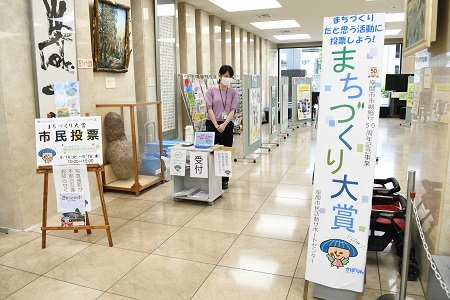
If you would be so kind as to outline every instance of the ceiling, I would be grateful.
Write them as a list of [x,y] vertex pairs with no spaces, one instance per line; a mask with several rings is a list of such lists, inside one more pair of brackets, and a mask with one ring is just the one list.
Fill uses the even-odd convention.
[[[221,8],[213,4],[208,0],[181,0],[178,2],[187,2],[197,9],[201,9],[226,21],[256,35],[271,41],[282,46],[282,44],[305,43],[320,43],[322,39],[323,18],[332,16],[375,13],[399,13],[404,12],[404,0],[378,0],[374,1],[358,0],[317,0],[313,1],[299,0],[277,0],[282,6],[281,8],[236,12],[228,12]],[[287,19],[295,19],[301,26],[301,28],[260,30],[249,23],[253,22],[285,20]],[[272,36],[281,34],[309,34],[312,39],[302,40],[279,41]],[[387,43],[391,39],[398,39],[403,37],[403,22],[397,22],[393,23],[386,23],[386,29],[402,29],[400,33],[396,36],[386,36]],[[257,14],[271,14],[271,18],[259,18]],[[289,29],[290,33],[280,33]]]

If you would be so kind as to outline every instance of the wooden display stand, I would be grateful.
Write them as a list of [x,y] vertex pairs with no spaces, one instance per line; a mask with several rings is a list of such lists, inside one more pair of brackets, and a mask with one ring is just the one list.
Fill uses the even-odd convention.
[[43,206],[42,225],[41,229],[42,231],[42,248],[45,249],[46,247],[46,230],[74,230],[75,234],[80,230],[86,230],[87,234],[91,234],[91,229],[106,229],[109,245],[111,248],[113,245],[112,238],[110,228],[102,186],[101,171],[103,171],[103,167],[98,164],[88,164],[87,167],[88,172],[96,172],[97,183],[105,224],[103,225],[90,225],[89,219],[87,210],[85,213],[86,221],[86,226],[66,227],[47,227],[47,218],[48,186],[48,182],[49,174],[54,172],[52,166],[43,167],[45,166],[38,167],[36,171],[37,174],[44,174]]
[[[111,182],[106,181],[106,177],[109,175],[105,173],[103,189],[108,190],[115,190],[131,192],[135,193],[136,197],[139,197],[141,191],[158,183],[164,183],[164,169],[162,166],[160,176],[142,175],[139,174],[138,160],[139,150],[137,147],[137,142],[136,133],[137,135],[136,125],[135,108],[156,105],[157,111],[158,133],[160,155],[163,155],[162,140],[162,127],[161,102],[142,102],[142,103],[110,104],[97,104],[95,108],[114,108],[119,110],[119,113],[123,118],[124,114],[124,107],[129,109],[133,155],[134,174],[133,178],[127,179],[117,179]],[[107,144],[106,140],[103,144]],[[107,166],[103,171],[108,168]]]

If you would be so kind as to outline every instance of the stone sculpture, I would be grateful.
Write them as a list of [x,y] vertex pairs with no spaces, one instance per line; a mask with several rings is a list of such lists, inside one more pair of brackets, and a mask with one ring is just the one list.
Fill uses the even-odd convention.
[[[110,164],[115,174],[121,179],[127,179],[134,176],[133,153],[132,143],[126,139],[123,117],[114,112],[109,112],[104,119],[105,134],[108,142],[106,150],[106,159]],[[140,156],[138,154],[138,166],[140,166],[141,162]]]

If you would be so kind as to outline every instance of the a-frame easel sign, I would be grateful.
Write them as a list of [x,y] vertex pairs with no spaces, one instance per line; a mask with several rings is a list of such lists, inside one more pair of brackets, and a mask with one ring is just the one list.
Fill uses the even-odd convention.
[[[72,117],[39,119],[35,119],[36,141],[36,151],[37,167],[36,174],[44,174],[42,228],[42,248],[46,248],[46,232],[50,230],[72,230],[76,233],[80,230],[86,230],[89,235],[92,229],[106,229],[109,245],[113,246],[110,228],[103,191],[101,175],[103,168],[101,125],[101,118],[97,116],[88,116],[86,117]],[[91,225],[89,221],[90,200],[89,186],[87,178],[87,172],[95,172],[96,178],[104,220],[104,225]],[[48,194],[49,173],[54,173],[57,193],[58,210],[61,214],[61,226],[47,226]]]

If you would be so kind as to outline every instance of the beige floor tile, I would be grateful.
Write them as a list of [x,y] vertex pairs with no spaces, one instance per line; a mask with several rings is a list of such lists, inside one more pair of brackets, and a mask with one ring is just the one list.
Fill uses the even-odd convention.
[[311,200],[312,198],[312,186],[297,186],[286,184],[278,184],[275,188],[270,195],[270,196],[279,197],[296,198],[300,199]]
[[233,170],[238,170],[247,171],[254,167],[254,164],[252,163],[237,162],[233,162],[232,166]]
[[0,265],[0,299],[4,299],[18,290],[27,285],[31,282],[35,280],[39,277],[38,275],[6,267]]
[[240,211],[236,211],[220,209],[212,209],[214,208],[206,208],[197,215],[189,222],[184,226],[190,228],[204,229],[229,233],[240,234],[241,232],[248,223],[255,213],[250,212]]
[[242,232],[243,235],[262,237],[299,242],[303,243],[307,234],[309,225],[309,219],[287,216],[264,214],[257,213]]
[[[107,212],[109,217],[115,217],[125,219],[132,219],[158,203],[158,202],[154,201],[142,200],[135,200],[135,199],[120,197],[122,198],[118,198],[107,204]],[[101,208],[99,208],[92,211],[90,214],[103,215]]]
[[251,172],[269,172],[286,173],[290,167],[290,165],[288,164],[279,164],[264,162],[262,162],[258,164],[253,168],[252,167]]
[[110,293],[105,293],[96,300],[128,300],[132,298],[117,295]]
[[190,299],[208,276],[214,267],[213,265],[154,255],[150,255],[130,272],[126,275],[109,290],[109,292],[138,299],[157,299],[161,300],[186,299]]
[[[379,268],[381,288],[384,291],[399,292],[400,288],[400,276],[397,269],[398,256],[394,253],[378,252],[377,253]],[[407,288],[407,293],[420,296],[424,295],[420,281],[416,280],[417,281],[408,281]]]
[[376,289],[368,288],[366,287],[362,295],[362,300],[374,300],[381,296],[382,295],[380,289]]
[[47,242],[46,249],[41,249],[41,239],[36,239],[29,243],[18,248],[13,251],[6,254],[0,258],[0,264],[6,266],[42,275],[90,245],[89,243],[56,237],[51,236],[47,236]]
[[288,276],[293,276],[295,271],[295,266],[298,261],[303,243],[247,236],[240,236],[228,251],[220,262],[219,265],[254,271],[258,271],[272,274]]
[[228,190],[230,193],[234,193],[249,194],[256,195],[267,196],[272,192],[276,185],[276,183],[260,182],[255,182],[245,181],[239,180],[231,185]]
[[157,249],[152,253],[156,254],[206,263],[217,264],[238,236],[234,234],[197,229],[182,228]]
[[134,219],[136,220],[157,223],[180,226],[184,225],[207,206],[207,204],[201,202],[187,203],[180,203],[171,201],[173,202],[162,202],[156,205]]
[[38,233],[34,232],[19,232],[15,233],[11,232],[7,234],[0,234],[0,257],[9,252],[20,247],[21,246],[33,240],[41,237],[42,236]]
[[100,245],[92,245],[44,275],[48,277],[96,289],[105,291],[121,278],[146,257],[146,254]]
[[289,290],[291,278],[287,277],[250,271],[217,266],[192,299],[195,300],[223,300],[227,299],[231,300],[242,299],[240,300],[255,299],[285,299]]
[[292,216],[296,217],[309,218],[310,216],[311,204],[311,200],[306,200],[293,198],[273,197],[268,197],[264,203],[261,207],[258,212],[270,214]]
[[212,208],[225,209],[233,210],[238,211],[244,211],[255,212],[259,209],[266,199],[265,196],[235,193],[231,192],[227,192],[222,195],[222,197],[218,198],[213,204]]
[[[176,226],[138,221],[131,221],[120,228],[113,233],[113,239],[114,247],[125,249],[150,253],[158,247],[178,230],[180,227]],[[97,242],[99,244],[108,245],[107,237],[106,237]]]
[[378,267],[376,255],[372,255],[376,253],[374,252],[368,252],[367,262],[366,267],[366,282],[365,287],[368,288],[380,290],[381,287]]
[[312,184],[312,174],[306,174],[300,175],[298,174],[286,173],[279,182],[281,184],[285,184],[311,186]]
[[[61,217],[59,213],[58,215],[49,217],[46,224],[47,227],[57,226],[61,226]],[[42,228],[42,223],[40,223],[26,230],[29,232],[35,232],[40,234],[42,233],[41,226]],[[47,233],[51,232],[52,231],[48,230]]]
[[254,171],[250,171],[241,177],[241,180],[245,181],[256,182],[261,182],[278,183],[282,177],[283,177],[284,173],[270,172]]
[[128,194],[122,198],[126,198],[138,200],[162,201],[173,193],[173,186],[171,182],[170,182],[163,184],[168,186],[167,187],[159,186],[145,191],[138,197],[134,197],[136,196],[132,194]]
[[[94,229],[96,230],[91,230],[91,234],[87,234],[86,230],[79,230],[77,234],[72,231],[60,230],[56,230],[49,232],[49,236],[50,235],[61,237],[93,243],[97,242],[99,240],[107,235],[106,230],[102,229]],[[129,221],[129,220],[117,218],[109,217],[108,218],[110,226],[112,232],[120,227]],[[103,216],[91,214],[89,214],[90,225],[104,225],[104,221]]]
[[303,175],[310,175],[312,176],[314,169],[314,167],[312,166],[305,166],[297,165],[293,165],[287,170],[286,175],[292,174]]
[[[305,279],[294,278],[291,285],[287,299],[288,300],[294,300],[303,299],[305,283]],[[317,299],[313,297],[313,293],[314,285],[313,283],[309,283],[307,300]]]
[[93,300],[98,298],[102,293],[101,291],[57,280],[45,277],[41,277],[34,281],[8,298],[8,300],[17,300],[40,299],[74,299]]
[[[102,206],[101,205],[100,197],[98,196],[93,199],[92,200],[91,205],[91,209],[94,210]],[[104,194],[105,203],[108,203],[122,196],[121,194],[112,195],[108,195]]]
[[305,243],[302,249],[302,250],[299,261],[298,262],[294,276],[294,277],[303,279],[305,278],[306,268],[307,251],[308,245]]
[[[410,294],[409,294],[407,292],[405,300],[425,300],[427,299],[423,296],[421,296]],[[382,291],[382,295],[391,294],[397,294],[397,295],[400,293],[397,293],[389,291]]]

